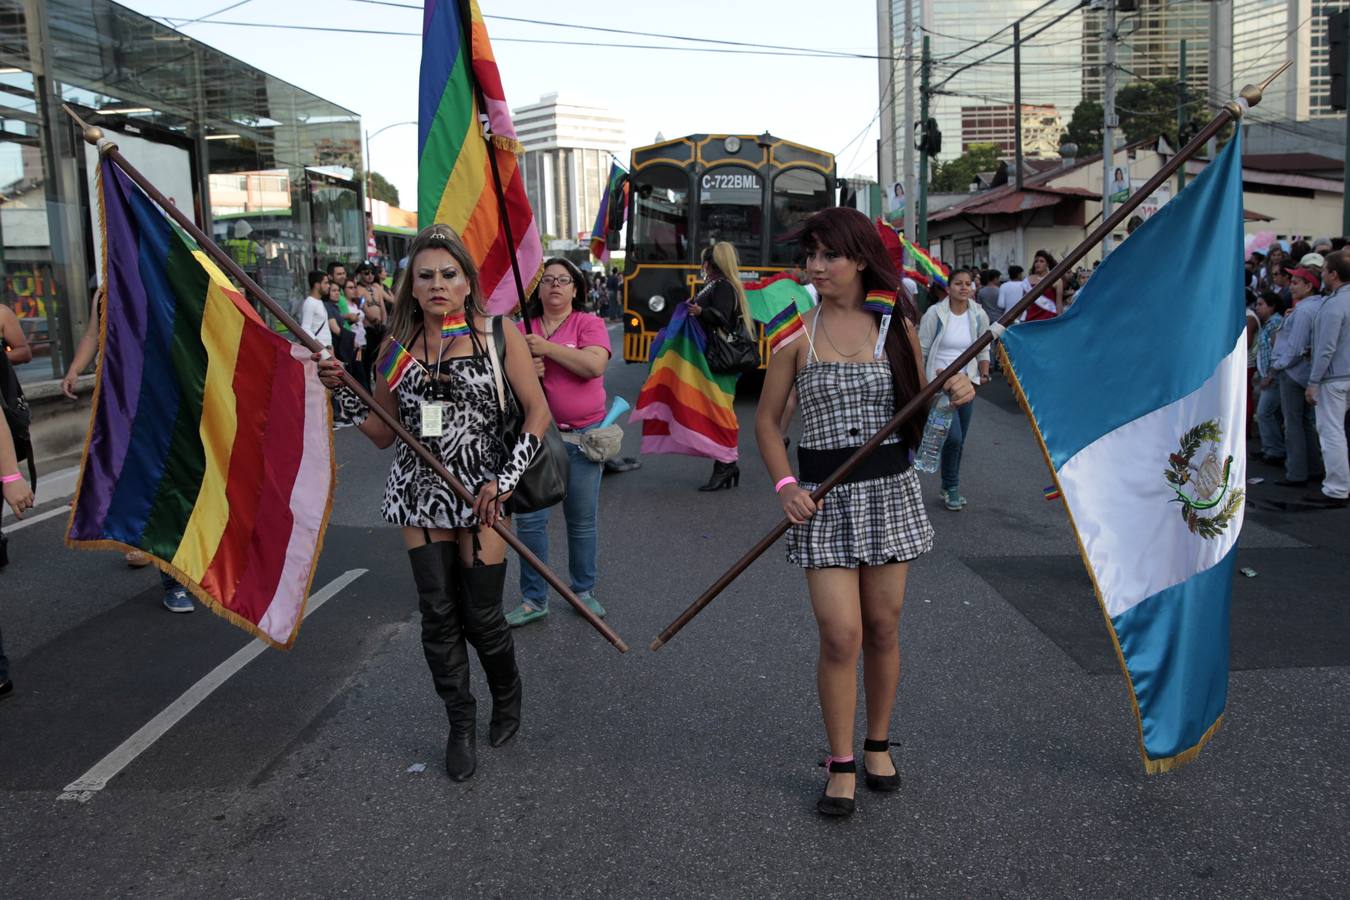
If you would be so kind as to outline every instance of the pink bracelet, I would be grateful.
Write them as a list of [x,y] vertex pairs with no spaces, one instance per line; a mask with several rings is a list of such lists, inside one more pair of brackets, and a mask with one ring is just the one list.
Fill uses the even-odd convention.
[[785,486],[798,483],[796,476],[789,475],[778,481],[775,487],[775,493],[780,493]]
[[6,476],[0,477],[0,484],[9,484],[21,480],[23,476],[19,472]]

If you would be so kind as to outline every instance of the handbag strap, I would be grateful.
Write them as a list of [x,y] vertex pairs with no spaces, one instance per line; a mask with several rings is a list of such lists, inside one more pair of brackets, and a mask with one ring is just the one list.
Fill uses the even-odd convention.
[[494,374],[494,378],[499,408],[499,414],[504,414],[507,407],[505,396],[501,358],[505,355],[505,342],[500,316],[495,316],[490,318],[492,334],[492,340],[488,342],[488,350]]

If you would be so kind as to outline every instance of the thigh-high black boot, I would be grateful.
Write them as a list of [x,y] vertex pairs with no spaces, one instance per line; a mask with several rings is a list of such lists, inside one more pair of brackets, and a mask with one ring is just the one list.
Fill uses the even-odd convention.
[[501,746],[514,737],[520,727],[522,686],[515,658],[512,634],[501,607],[506,570],[506,563],[465,567],[456,562],[460,576],[465,629],[469,641],[476,650],[486,675],[493,701],[489,738],[492,746]]
[[457,558],[457,545],[452,542],[433,542],[408,551],[417,588],[422,619],[422,644],[435,688],[445,704],[449,721],[445,760],[447,774],[453,781],[464,781],[473,775],[476,767],[476,703],[471,692],[465,631],[457,585],[449,576],[451,561]]

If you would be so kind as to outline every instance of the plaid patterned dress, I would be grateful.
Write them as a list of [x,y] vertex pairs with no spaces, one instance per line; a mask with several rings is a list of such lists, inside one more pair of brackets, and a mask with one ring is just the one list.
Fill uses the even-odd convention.
[[[918,476],[912,465],[902,473],[839,485],[826,494],[821,507],[806,524],[793,526],[787,533],[787,560],[803,568],[856,567],[910,561],[931,548],[934,532],[924,509]],[[806,365],[797,373],[795,380],[804,426],[800,447],[808,449],[856,448],[884,426],[895,411],[892,375],[886,362],[864,363],[821,362],[815,358],[813,339]],[[804,481],[800,486],[810,492],[818,486]],[[892,436],[885,444],[896,444],[900,438]]]

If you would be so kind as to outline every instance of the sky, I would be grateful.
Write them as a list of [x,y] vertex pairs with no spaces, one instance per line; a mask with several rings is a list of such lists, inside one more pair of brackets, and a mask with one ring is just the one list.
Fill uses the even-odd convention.
[[[770,133],[839,155],[839,174],[876,174],[878,63],[876,59],[828,58],[690,52],[689,43],[669,39],[675,35],[876,55],[876,0],[837,0],[825,6],[816,0],[675,0],[596,0],[575,4],[529,0],[479,0],[482,13],[554,22],[546,26],[486,19],[509,105],[523,106],[553,91],[603,104],[626,118],[629,148],[652,142],[658,132],[668,138],[699,132]],[[214,17],[230,0],[120,0],[124,5],[151,17],[209,18],[180,28],[188,35],[361,115],[363,127],[373,135],[370,145],[371,168],[395,183],[404,207],[416,206],[417,128],[402,123],[417,119],[421,16],[419,0],[246,0]],[[221,24],[233,21],[416,33],[411,36],[300,31]],[[653,38],[562,28],[558,23],[642,31],[666,36]],[[593,42],[602,46],[568,46],[513,42],[506,39]],[[683,46],[678,50],[656,50],[650,46]],[[617,44],[647,45],[637,50]]]

